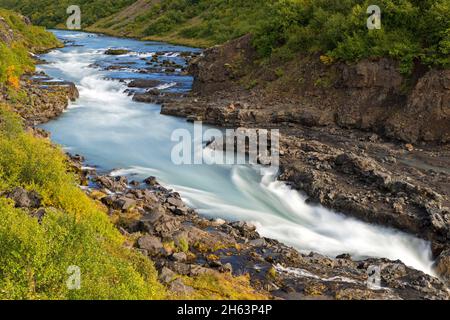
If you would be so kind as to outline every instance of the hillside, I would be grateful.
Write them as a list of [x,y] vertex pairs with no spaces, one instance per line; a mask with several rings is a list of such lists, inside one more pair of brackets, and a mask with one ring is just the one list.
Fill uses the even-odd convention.
[[[382,29],[368,31],[366,25],[367,18],[366,9],[373,3],[368,0],[349,0],[345,1],[323,0],[314,1],[302,0],[253,0],[249,1],[231,0],[139,0],[137,1],[109,1],[107,5],[102,1],[93,1],[81,3],[83,24],[89,30],[116,35],[168,41],[205,47],[222,43],[249,33],[254,35],[253,44],[261,56],[275,55],[284,59],[291,59],[296,52],[319,52],[325,55],[330,62],[337,60],[354,61],[370,57],[391,57],[400,61],[402,73],[411,73],[415,61],[420,61],[427,65],[449,67],[450,37],[450,0],[383,0],[378,2],[382,12]],[[65,20],[64,10],[68,5],[64,2],[53,2],[50,6],[53,10],[39,10],[39,7],[46,8],[49,1],[20,1],[0,0],[0,6],[17,9],[30,16],[34,22],[50,27],[60,26]]]
[[[11,0],[2,0],[0,3],[0,7],[20,12],[30,18],[34,24],[44,26],[48,28],[64,27],[66,21],[68,16],[66,12],[67,8],[74,4],[72,1],[66,0],[59,1],[45,0],[40,1],[26,0],[21,0],[17,1]],[[97,0],[93,1],[85,0],[81,0],[76,3],[78,5],[82,8],[82,26],[85,27],[94,23],[101,18],[106,17],[131,4],[135,1],[131,0]]]

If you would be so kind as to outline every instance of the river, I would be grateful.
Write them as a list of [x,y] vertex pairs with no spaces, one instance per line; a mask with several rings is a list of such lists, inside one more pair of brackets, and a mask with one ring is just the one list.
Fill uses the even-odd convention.
[[[52,31],[62,40],[69,41],[70,45],[42,56],[48,63],[38,67],[53,78],[74,81],[80,92],[80,98],[75,102],[58,118],[42,126],[51,133],[53,141],[63,146],[68,152],[85,156],[87,165],[95,166],[102,171],[111,171],[115,174],[133,176],[133,180],[155,175],[162,184],[178,191],[186,202],[206,217],[249,221],[256,225],[262,236],[276,239],[303,252],[315,251],[332,257],[344,253],[350,253],[354,258],[379,257],[402,260],[405,264],[433,275],[430,244],[420,239],[392,229],[371,225],[319,207],[305,204],[305,196],[293,190],[270,174],[261,175],[259,168],[243,165],[175,165],[171,159],[171,151],[176,142],[171,141],[172,132],[177,129],[193,130],[193,124],[183,119],[161,115],[159,105],[138,103],[125,93],[127,85],[119,80],[139,78],[162,80],[167,91],[188,91],[192,84],[192,77],[177,73],[168,75],[164,73],[143,74],[138,72],[154,52],[164,52],[167,60],[183,63],[178,53],[195,49],[154,42],[146,42],[71,31]],[[118,57],[103,54],[109,48],[125,48],[131,51]],[[118,64],[127,65],[127,69],[106,71],[103,67]]]

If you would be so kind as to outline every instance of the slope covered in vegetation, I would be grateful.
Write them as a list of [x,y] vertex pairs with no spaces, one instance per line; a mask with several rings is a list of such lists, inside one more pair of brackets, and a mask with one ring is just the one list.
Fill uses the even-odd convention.
[[35,1],[31,0],[22,0],[18,1],[14,0],[4,0],[0,2],[0,6],[8,9],[12,9],[26,15],[32,20],[34,24],[41,25],[49,28],[53,28],[59,26],[63,27],[65,25],[68,15],[66,12],[67,8],[72,5],[77,5],[81,7],[82,11],[82,25],[87,26],[94,23],[99,19],[111,15],[124,7],[133,3],[133,0],[82,0],[75,3],[73,1],[65,0],[60,1],[46,0]]
[[19,82],[19,78],[23,73],[33,71],[34,69],[34,62],[29,52],[37,53],[53,47],[61,45],[54,35],[46,32],[42,27],[33,26],[27,23],[26,18],[6,10],[0,9],[0,86],[8,85],[17,88]]
[[[366,10],[374,2],[367,0],[252,0],[248,1],[232,0],[139,0],[131,1],[90,2],[89,5],[82,3],[83,26],[90,25],[89,30],[105,32],[110,34],[168,41],[201,46],[208,46],[221,43],[248,33],[254,34],[254,45],[262,56],[276,55],[288,59],[298,52],[319,52],[327,56],[327,61],[341,60],[354,61],[370,57],[389,56],[402,62],[401,66],[404,73],[411,71],[414,61],[421,61],[426,65],[450,67],[450,0],[382,0],[376,1],[382,12],[381,30],[368,30],[366,24],[368,16]],[[35,22],[55,27],[63,17],[60,12],[66,7],[66,3],[59,3],[51,10],[36,10],[36,6],[45,8],[48,1],[23,1],[17,1],[1,0],[0,5],[18,8],[32,17]],[[131,6],[123,7],[132,2]]]
[[219,44],[247,33],[254,33],[254,45],[262,56],[276,55],[287,58],[298,52],[320,52],[327,55],[332,60],[356,61],[362,58],[388,56],[401,61],[404,73],[410,71],[414,60],[421,59],[425,64],[450,67],[450,0],[379,0],[376,4],[380,6],[382,14],[382,30],[367,30],[367,15],[366,10],[374,1],[348,0],[341,1],[333,0],[272,0],[232,1],[214,0],[165,0],[152,1],[152,5],[145,11],[139,10],[133,19],[122,20],[120,14],[104,19],[94,25],[94,29],[102,30],[120,34],[201,44]]

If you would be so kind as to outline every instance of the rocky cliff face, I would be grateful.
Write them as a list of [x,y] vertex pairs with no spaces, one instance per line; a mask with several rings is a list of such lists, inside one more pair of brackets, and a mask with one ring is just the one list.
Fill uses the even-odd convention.
[[[352,65],[337,63],[329,65],[322,63],[318,56],[299,57],[288,63],[274,62],[270,65],[261,65],[255,62],[255,53],[251,46],[251,36],[246,36],[229,43],[206,50],[203,56],[193,62],[190,69],[195,78],[194,91],[201,96],[214,94],[219,97],[233,98],[233,94],[242,96],[242,88],[256,86],[244,95],[259,96],[259,103],[248,102],[248,109],[254,109],[252,118],[260,118],[262,122],[285,122],[298,123],[314,126],[336,125],[345,128],[354,128],[376,132],[387,137],[408,142],[424,141],[445,143],[450,141],[450,70],[419,70],[410,80],[400,74],[397,63],[389,59],[365,60]],[[245,124],[245,119],[236,118],[236,123]]]

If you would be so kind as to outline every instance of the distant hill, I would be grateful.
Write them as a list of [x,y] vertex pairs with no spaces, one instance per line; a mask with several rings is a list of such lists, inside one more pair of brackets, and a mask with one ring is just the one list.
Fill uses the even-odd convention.
[[68,7],[75,4],[80,6],[82,9],[82,23],[84,28],[94,23],[99,19],[108,16],[133,3],[135,0],[80,0],[75,2],[68,0],[60,0],[56,1],[52,0],[2,0],[0,3],[0,7],[13,10],[18,11],[27,16],[36,24],[50,28],[63,27],[66,21],[67,17],[66,11]]

